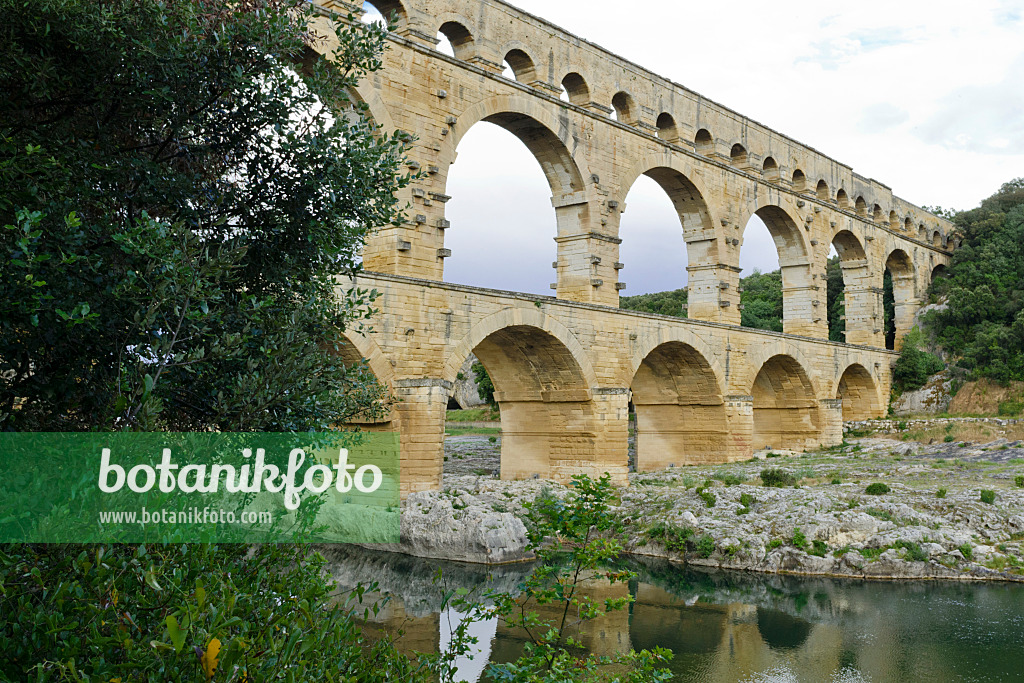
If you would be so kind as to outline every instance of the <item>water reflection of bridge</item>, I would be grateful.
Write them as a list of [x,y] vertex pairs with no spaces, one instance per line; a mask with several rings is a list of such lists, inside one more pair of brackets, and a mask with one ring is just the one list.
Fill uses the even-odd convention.
[[[586,584],[586,590],[596,599],[633,596],[631,607],[589,623],[581,639],[592,652],[607,654],[661,646],[675,652],[671,667],[680,680],[717,681],[762,680],[764,672],[781,671],[780,680],[830,681],[837,671],[862,672],[867,679],[887,681],[980,680],[1009,680],[1004,673],[1020,667],[1013,661],[1024,633],[1024,586],[866,582],[699,571],[664,564],[638,565],[642,578],[629,585]],[[334,573],[343,585],[379,579],[393,598],[365,627],[371,635],[404,633],[397,641],[402,652],[436,652],[448,643],[449,619],[458,620],[458,614],[439,614],[441,590],[431,586],[429,579],[440,566],[454,586],[492,586],[504,591],[518,582],[530,567],[475,567],[385,554],[348,553],[335,558],[340,563],[355,561],[359,570],[339,569]],[[507,661],[519,655],[524,641],[523,634],[495,623],[481,625],[478,632],[487,648],[475,663],[478,669],[484,660]],[[862,680],[854,672],[846,680]]]

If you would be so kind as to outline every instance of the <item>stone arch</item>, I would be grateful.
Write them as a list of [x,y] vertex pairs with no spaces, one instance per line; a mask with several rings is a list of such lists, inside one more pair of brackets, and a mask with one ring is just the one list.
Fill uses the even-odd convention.
[[908,234],[912,234],[914,229],[912,217],[909,215],[905,218],[903,227],[904,231]]
[[656,121],[656,126],[658,130],[658,137],[668,142],[673,143],[678,142],[679,137],[678,132],[678,128],[673,116],[667,112],[663,112],[658,117]]
[[867,216],[867,204],[863,196],[858,196],[855,201],[855,211],[858,216],[865,217]]
[[636,471],[658,470],[671,465],[688,465],[722,461],[722,456],[730,451],[730,437],[723,393],[716,372],[705,356],[694,347],[681,341],[666,341],[651,349],[641,360],[630,383],[633,404],[636,411]]
[[903,336],[910,331],[913,325],[913,318],[917,308],[916,295],[916,278],[915,267],[912,259],[903,249],[893,248],[889,252],[886,258],[884,269],[881,275],[884,287],[884,279],[885,271],[889,272],[893,287],[893,323],[891,332],[886,330],[885,348],[899,350],[902,344]]
[[791,180],[792,182],[792,189],[797,192],[802,192],[806,190],[806,176],[802,170],[798,168],[793,172]]
[[442,170],[447,176],[447,168],[455,159],[457,146],[466,133],[477,123],[484,121],[501,126],[521,140],[531,152],[540,164],[555,196],[574,193],[585,189],[579,165],[569,150],[575,146],[566,121],[557,117],[527,97],[516,95],[501,95],[484,100],[469,108],[460,115],[441,151]]
[[636,374],[645,358],[658,347],[667,344],[681,344],[694,350],[708,365],[715,378],[715,382],[721,387],[726,387],[726,374],[715,350],[699,336],[686,328],[674,328],[660,327],[641,338],[635,343],[628,367],[623,369],[628,371],[628,376],[623,377],[624,382],[630,381]]
[[392,14],[396,15],[398,27],[404,26],[408,21],[408,14],[401,0],[364,0],[378,11],[385,19],[389,19]]
[[611,102],[616,120],[627,125],[636,125],[638,118],[638,108],[632,96],[627,91],[619,91],[613,97]]
[[883,220],[883,211],[880,205],[876,203],[873,205],[872,214],[872,220],[877,223],[881,223]]
[[693,169],[685,160],[681,160],[670,154],[659,154],[643,158],[630,170],[622,175],[618,193],[623,200],[640,175],[645,175],[656,181],[668,194],[679,214],[685,236],[713,229],[712,217],[706,200],[707,193]]
[[895,210],[891,210],[889,216],[889,225],[892,230],[899,230],[900,226],[900,221],[898,215]]
[[746,148],[741,144],[737,143],[732,146],[730,153],[730,161],[733,166],[740,166],[746,164],[748,156]]
[[928,233],[926,228],[923,222],[918,224],[918,239],[926,243],[928,242]]
[[850,209],[850,202],[849,197],[845,189],[841,188],[837,191],[836,200],[837,204],[840,209]]
[[696,132],[694,140],[695,147],[695,151],[706,156],[711,154],[714,149],[714,140],[712,135],[709,130],[705,128],[701,128]]
[[884,414],[876,380],[862,364],[854,362],[850,364],[839,377],[833,397],[842,402],[842,417],[843,421],[870,419]]
[[775,183],[779,180],[779,168],[775,159],[771,156],[767,156],[764,160],[762,167],[762,174],[764,178]]
[[530,84],[537,80],[536,68],[534,59],[522,48],[516,47],[506,51],[503,60],[513,72],[516,81],[521,83]]
[[[353,101],[366,107],[372,121],[385,132],[391,132],[397,129],[390,114],[379,93],[368,80],[364,79],[357,85],[347,91]],[[298,60],[298,67],[302,69],[311,68],[313,60],[324,59],[335,49],[336,45],[328,40],[317,40],[305,48],[301,56]]]
[[451,350],[445,365],[442,378],[449,382],[454,382],[461,367],[476,346],[489,336],[502,329],[514,326],[526,326],[535,328],[551,336],[567,349],[578,366],[588,388],[598,385],[597,376],[586,351],[569,329],[556,319],[546,314],[535,306],[518,308],[506,308],[483,318],[474,325],[469,331]]
[[[345,366],[351,366],[363,361],[374,377],[385,389],[389,394],[393,391],[394,373],[392,366],[376,343],[365,335],[347,331],[341,335],[337,352]],[[365,416],[359,416],[347,423],[363,429],[378,430],[397,430],[400,417],[399,411],[387,408],[383,416],[376,418]]]
[[570,103],[579,106],[585,106],[591,102],[591,98],[589,86],[583,76],[576,72],[570,72],[562,79],[561,83],[568,97]]
[[438,33],[444,36],[451,45],[455,58],[462,60],[468,60],[475,52],[474,38],[467,26],[468,22],[462,18],[451,14],[452,18],[444,17],[438,17],[443,20],[438,29]]
[[816,197],[821,201],[830,201],[831,197],[828,184],[824,179],[819,179],[819,180],[816,186]]
[[[759,196],[751,214],[757,215],[766,225],[777,249],[782,278],[783,296],[783,328],[786,333],[817,336],[819,326],[816,322],[810,294],[812,286],[811,259],[811,249],[804,232],[789,213],[779,205],[771,202],[767,197]],[[745,231],[750,219],[749,214],[742,224]]]
[[[538,310],[532,313],[525,309],[505,309],[484,319],[473,328],[451,353],[445,367],[446,379],[453,381],[451,370],[459,368],[471,351],[483,364],[495,387],[494,395],[502,419],[501,474],[503,479],[523,479],[538,475],[564,482],[577,473],[600,474],[587,464],[596,457],[593,448],[600,421],[590,392],[595,380],[591,366],[578,342],[564,327]],[[624,470],[626,455],[623,451],[622,457]]]
[[[852,232],[846,229],[838,229],[830,240],[840,260],[842,279],[843,315],[838,323],[843,333],[839,340],[847,343],[868,344],[875,343],[873,313],[873,289],[871,279],[871,271],[862,241]],[[830,339],[838,339],[833,333],[830,326]],[[831,310],[826,310],[826,314],[831,314]],[[828,307],[827,295],[825,301]]]
[[950,235],[946,240],[945,249],[948,250],[953,250],[956,245],[956,241],[954,236]]
[[[680,221],[688,259],[688,266],[719,262],[718,241],[707,238],[716,231],[706,198],[709,194],[688,159],[668,152],[650,155],[641,159],[631,169],[618,175],[621,179],[617,196],[624,199],[640,175],[645,175],[656,181],[672,202]],[[700,316],[699,310],[691,308],[691,316]],[[620,234],[619,238],[629,238]]]
[[938,279],[945,278],[948,274],[948,269],[946,265],[941,263],[934,266],[931,271],[930,282],[933,283]]
[[936,229],[932,235],[932,245],[936,247],[943,247],[943,236],[940,230]]
[[753,423],[752,444],[754,451],[766,448],[804,450],[818,446],[821,429],[817,393],[809,376],[805,370],[806,364],[799,361],[796,356],[788,353],[778,353],[768,357],[757,367],[758,371],[750,385],[749,393],[753,400]]

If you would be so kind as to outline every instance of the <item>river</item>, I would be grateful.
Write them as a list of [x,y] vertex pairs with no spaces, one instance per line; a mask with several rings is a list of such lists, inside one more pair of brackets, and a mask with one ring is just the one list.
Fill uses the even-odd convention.
[[[658,561],[633,560],[628,563],[638,576],[626,586],[591,585],[600,597],[630,594],[634,601],[628,609],[591,622],[582,639],[590,650],[606,654],[661,646],[675,653],[669,666],[677,683],[746,682],[879,682],[1024,681],[1024,584],[917,581],[865,581],[704,570]],[[398,646],[405,651],[435,651],[447,645],[451,628],[461,617],[456,611],[441,612],[441,594],[447,587],[512,592],[530,569],[528,565],[491,567],[445,562],[370,551],[339,548],[327,552],[332,572],[341,587],[376,581],[391,600],[365,627],[372,633],[404,631]],[[472,626],[481,650],[473,661],[460,661],[461,680],[479,682],[487,661],[507,661],[516,657],[524,643],[519,634],[495,622],[483,622]],[[434,582],[439,570],[443,586]]]

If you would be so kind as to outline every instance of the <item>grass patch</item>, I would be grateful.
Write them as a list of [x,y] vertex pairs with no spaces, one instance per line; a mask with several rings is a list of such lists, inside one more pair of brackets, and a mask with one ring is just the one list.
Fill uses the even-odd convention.
[[746,481],[747,477],[732,473],[718,472],[713,475],[713,478],[722,482],[727,486],[739,485]]
[[474,409],[468,409],[450,410],[446,411],[446,422],[470,422],[493,421],[500,421],[500,416],[499,412],[488,408],[478,408]]
[[864,493],[871,495],[881,495],[889,493],[891,490],[889,486],[884,483],[878,482],[867,485]]
[[996,495],[994,490],[987,490],[983,489],[980,493],[980,502],[988,504],[994,504]]
[[497,435],[501,433],[500,427],[487,427],[465,426],[459,426],[458,423],[451,425],[446,425],[445,434],[455,436],[472,435]]

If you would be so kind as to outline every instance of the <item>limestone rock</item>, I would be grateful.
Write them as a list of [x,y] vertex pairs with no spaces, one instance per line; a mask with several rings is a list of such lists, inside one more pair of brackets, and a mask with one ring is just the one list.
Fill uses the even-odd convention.
[[377,548],[423,557],[488,564],[497,564],[533,559],[533,554],[528,549],[527,530],[522,521],[510,512],[498,512],[465,492],[454,496],[446,491],[414,492],[403,503],[401,521],[401,540],[399,544],[371,546]]

